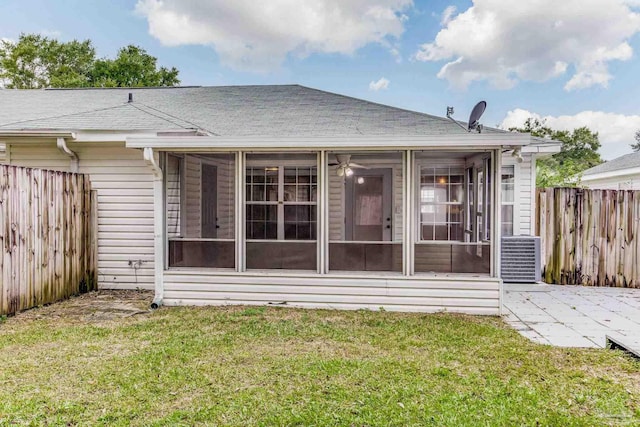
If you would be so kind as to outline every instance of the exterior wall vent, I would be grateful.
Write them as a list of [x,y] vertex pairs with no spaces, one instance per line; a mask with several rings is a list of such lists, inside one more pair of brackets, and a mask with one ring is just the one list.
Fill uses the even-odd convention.
[[535,236],[509,236],[502,238],[501,255],[501,277],[505,283],[535,283],[541,281],[541,271],[540,238]]

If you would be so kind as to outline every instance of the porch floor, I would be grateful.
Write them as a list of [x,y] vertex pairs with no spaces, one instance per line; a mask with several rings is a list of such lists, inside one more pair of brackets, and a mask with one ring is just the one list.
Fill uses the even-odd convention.
[[515,284],[505,284],[503,300],[504,320],[521,334],[535,342],[564,347],[589,347],[602,348],[606,347],[606,336],[613,338],[630,350],[640,351],[640,289],[583,287],[540,284],[529,285]]

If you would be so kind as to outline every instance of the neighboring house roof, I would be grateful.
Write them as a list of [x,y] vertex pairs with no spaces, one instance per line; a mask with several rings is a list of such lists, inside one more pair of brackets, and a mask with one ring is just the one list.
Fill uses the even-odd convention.
[[[464,130],[448,119],[393,107],[296,85],[266,86],[186,87],[162,88],[117,88],[33,90],[0,90],[0,130],[103,130],[107,131],[196,129],[218,136],[259,136],[408,135],[428,135],[465,134]],[[486,133],[505,133],[501,130],[484,128]],[[133,94],[133,103],[127,103],[129,93]]]
[[635,152],[630,154],[624,155],[596,166],[592,168],[588,169],[583,172],[583,177],[599,174],[620,171],[627,169],[631,169],[640,168],[640,152]]

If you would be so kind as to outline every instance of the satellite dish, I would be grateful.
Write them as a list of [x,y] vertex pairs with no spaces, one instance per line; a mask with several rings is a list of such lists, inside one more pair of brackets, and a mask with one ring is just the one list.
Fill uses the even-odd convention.
[[468,125],[468,131],[470,132],[471,130],[478,129],[478,132],[481,132],[482,126],[479,122],[480,117],[482,116],[486,108],[487,104],[485,101],[481,101],[476,104],[471,113],[469,118]]
[[486,108],[487,104],[485,101],[479,101],[475,106],[471,112],[467,127],[453,118],[454,108],[452,107],[447,107],[446,117],[451,120],[461,128],[468,132],[475,130],[479,133],[482,133],[483,127],[479,122],[479,120],[483,114]]

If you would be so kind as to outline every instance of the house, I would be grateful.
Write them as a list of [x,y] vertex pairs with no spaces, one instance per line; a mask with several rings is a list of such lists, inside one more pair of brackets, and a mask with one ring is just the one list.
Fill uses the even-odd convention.
[[582,173],[581,184],[586,187],[592,189],[634,190],[640,190],[640,152],[634,152],[603,163],[587,170]]
[[305,307],[418,311],[451,311],[484,314],[499,314],[502,284],[500,276],[500,240],[502,234],[534,234],[535,158],[558,151],[554,144],[522,134],[486,128],[482,133],[467,132],[448,119],[387,106],[296,85],[262,86],[0,91],[0,143],[6,144],[9,164],[90,174],[98,202],[98,278],[101,289],[155,289],[155,304],[277,304]]

